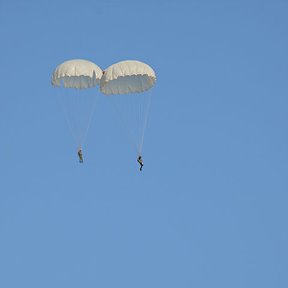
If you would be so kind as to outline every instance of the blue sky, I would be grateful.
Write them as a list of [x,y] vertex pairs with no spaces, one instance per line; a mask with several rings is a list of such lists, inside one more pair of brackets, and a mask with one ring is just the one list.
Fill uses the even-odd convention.
[[[288,1],[84,1],[14,1],[2,0],[0,4],[1,65],[0,146],[2,152],[0,166],[0,287],[10,288],[23,287],[71,287],[140,287],[196,287],[200,288],[287,287],[288,251],[287,211],[288,191],[287,83],[288,69]],[[50,80],[54,68],[63,61],[75,58],[84,58],[94,62],[104,69],[114,62],[127,59],[137,59],[151,65],[156,71],[158,80],[153,92],[153,101],[144,146],[145,169],[139,174],[135,156],[118,124],[118,120],[106,99],[100,97],[85,146],[85,164],[79,165],[74,143]]]

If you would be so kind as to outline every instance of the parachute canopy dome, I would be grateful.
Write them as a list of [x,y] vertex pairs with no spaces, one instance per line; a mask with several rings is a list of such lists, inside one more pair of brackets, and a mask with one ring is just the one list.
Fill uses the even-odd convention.
[[127,60],[112,65],[105,70],[103,75],[101,79],[100,86],[101,92],[107,95],[115,94],[119,94],[138,93],[143,92],[151,88],[154,84],[156,80],[156,75],[152,68],[148,65],[142,62],[131,60]]
[[66,61],[58,66],[53,73],[52,78],[52,86],[61,86],[61,82],[65,88],[73,88],[82,89],[94,87],[99,84],[103,73],[102,69],[92,62],[86,60],[78,59]]

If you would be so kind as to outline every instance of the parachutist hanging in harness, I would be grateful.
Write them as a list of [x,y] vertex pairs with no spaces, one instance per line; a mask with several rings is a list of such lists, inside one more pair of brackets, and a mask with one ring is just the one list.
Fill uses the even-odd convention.
[[79,148],[77,154],[78,152],[79,162],[82,163],[83,163],[83,159],[82,148],[81,147]]
[[141,155],[139,155],[139,158],[138,156],[137,161],[140,165],[140,170],[141,172],[144,165],[143,162]]

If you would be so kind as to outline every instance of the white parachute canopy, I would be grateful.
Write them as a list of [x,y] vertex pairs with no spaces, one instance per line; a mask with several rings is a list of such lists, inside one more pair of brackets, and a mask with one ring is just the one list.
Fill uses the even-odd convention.
[[127,60],[112,65],[105,70],[103,76],[101,80],[101,84],[100,88],[103,93],[107,95],[116,94],[121,94],[138,93],[143,92],[151,88],[154,84],[156,80],[155,72],[153,70],[150,66],[144,63],[139,61]]
[[[149,111],[151,99],[151,93],[142,93],[153,87],[156,81],[156,76],[154,70],[148,65],[142,62],[133,60],[128,60],[126,61],[122,61],[112,65],[105,70],[101,79],[100,86],[100,91],[106,95],[114,95],[109,97],[114,104],[124,122],[124,125],[132,142],[136,147],[138,154],[141,156],[144,137]],[[123,94],[130,94],[128,95],[121,95]]]
[[61,86],[62,81],[64,88],[75,88],[82,89],[94,87],[99,84],[103,73],[101,68],[92,62],[85,60],[79,59],[70,60],[66,61],[58,66],[53,73],[52,78],[52,86]]
[[[66,61],[58,66],[52,74],[52,85],[56,87],[65,88],[63,89],[59,89],[60,98],[62,103],[69,127],[74,138],[78,146],[81,147],[86,137],[90,124],[95,107],[97,96],[94,89],[88,89],[98,85],[103,74],[102,69],[92,62],[80,59],[75,59]],[[66,88],[75,88],[73,89],[65,89]]]

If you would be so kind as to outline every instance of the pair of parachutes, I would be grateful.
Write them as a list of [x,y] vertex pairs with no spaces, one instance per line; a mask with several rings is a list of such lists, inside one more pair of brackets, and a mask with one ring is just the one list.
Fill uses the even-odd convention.
[[151,99],[151,92],[145,92],[154,86],[156,79],[155,73],[150,66],[142,62],[133,60],[123,61],[114,64],[103,70],[93,62],[79,59],[66,61],[58,66],[53,73],[52,78],[52,85],[71,89],[64,89],[59,93],[70,129],[79,149],[82,150],[83,141],[85,141],[92,117],[97,101],[97,94],[94,89],[88,89],[99,86],[102,93],[109,97],[120,118],[131,144],[137,151],[139,157],[142,153],[144,137],[149,111]]

